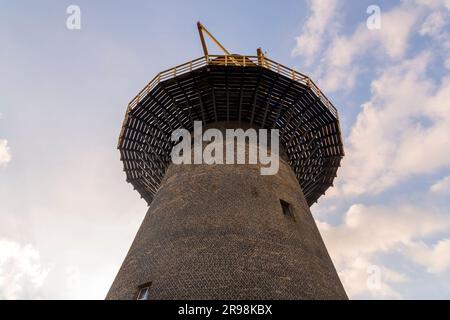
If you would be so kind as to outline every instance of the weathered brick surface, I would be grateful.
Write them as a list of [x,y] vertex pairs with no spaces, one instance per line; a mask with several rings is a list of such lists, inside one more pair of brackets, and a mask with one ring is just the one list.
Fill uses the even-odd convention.
[[[152,282],[150,295],[152,299],[346,299],[347,297],[323,242],[294,173],[285,161],[281,160],[278,175],[262,176],[257,165],[171,165],[168,169],[159,191],[151,204],[133,243],[108,294],[106,299],[135,299],[140,284]],[[280,198],[292,204],[296,222],[283,215]]]

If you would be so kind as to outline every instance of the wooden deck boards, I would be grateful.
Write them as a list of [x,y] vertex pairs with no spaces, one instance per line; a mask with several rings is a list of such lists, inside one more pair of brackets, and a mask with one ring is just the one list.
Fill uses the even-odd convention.
[[152,201],[167,167],[170,163],[170,153],[172,145],[170,138],[172,131],[177,128],[183,127],[189,130],[193,128],[193,121],[198,120],[206,124],[221,121],[240,121],[254,124],[260,127],[280,129],[280,142],[287,151],[290,163],[305,194],[308,204],[312,205],[332,184],[344,153],[338,117],[334,107],[330,108],[328,100],[318,93],[318,88],[309,86],[307,81],[298,81],[283,74],[246,62],[246,66],[211,64],[171,77],[165,75],[163,80],[143,91],[137,100],[133,100],[127,112],[119,141],[119,147],[127,179],[148,203]]

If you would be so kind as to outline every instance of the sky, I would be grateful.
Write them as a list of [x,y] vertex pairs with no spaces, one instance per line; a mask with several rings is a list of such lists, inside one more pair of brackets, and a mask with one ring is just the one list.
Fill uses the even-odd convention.
[[[232,52],[253,55],[260,45],[270,58],[308,75],[317,83],[338,109],[346,154],[334,185],[311,209],[347,293],[351,299],[450,299],[450,0],[360,1],[327,0],[287,1],[226,1],[170,1],[10,1],[0,0],[0,299],[100,299],[104,298],[146,212],[146,204],[125,180],[116,144],[127,104],[157,72],[202,56],[202,51],[196,28],[198,19]],[[67,7],[75,4],[81,9],[80,29],[67,29]],[[379,8],[380,27],[373,28],[374,11],[368,9],[372,4]]]

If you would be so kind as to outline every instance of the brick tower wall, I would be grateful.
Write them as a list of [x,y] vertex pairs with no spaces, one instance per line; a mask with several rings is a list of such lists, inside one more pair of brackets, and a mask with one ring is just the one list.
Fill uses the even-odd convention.
[[[280,166],[277,175],[261,176],[259,165],[174,165],[170,165],[129,251],[107,295],[106,299],[135,299],[140,285],[151,282],[149,299],[347,299],[346,294],[327,251],[294,173],[285,158],[280,158]],[[280,199],[291,205],[293,217],[283,214]]]

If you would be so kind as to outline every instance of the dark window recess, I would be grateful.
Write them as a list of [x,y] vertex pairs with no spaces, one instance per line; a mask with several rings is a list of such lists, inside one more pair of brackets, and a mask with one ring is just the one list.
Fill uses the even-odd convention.
[[140,286],[139,287],[138,295],[137,296],[137,300],[150,300],[150,296],[149,294],[151,283],[147,283]]
[[291,220],[295,221],[295,218],[291,204],[285,201],[280,199],[280,202],[282,209],[283,214],[288,218],[293,219]]

